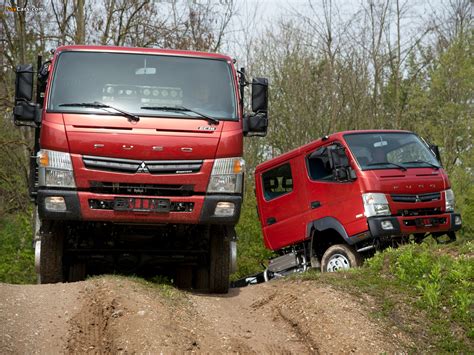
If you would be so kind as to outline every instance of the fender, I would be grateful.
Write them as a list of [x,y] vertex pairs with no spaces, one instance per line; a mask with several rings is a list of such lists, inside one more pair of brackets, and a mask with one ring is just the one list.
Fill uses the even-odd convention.
[[352,245],[359,240],[353,238],[349,238],[348,234],[343,226],[338,220],[333,217],[325,217],[308,223],[306,230],[306,238],[310,238],[312,234],[313,230],[320,232],[330,229],[335,229],[348,245]]

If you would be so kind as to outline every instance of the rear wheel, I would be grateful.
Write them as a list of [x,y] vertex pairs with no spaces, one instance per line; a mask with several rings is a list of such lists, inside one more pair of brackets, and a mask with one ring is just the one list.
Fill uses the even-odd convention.
[[362,265],[362,259],[359,253],[358,253],[351,247],[347,245],[343,244],[339,244],[331,246],[327,249],[323,256],[321,260],[321,272],[333,272],[342,270],[346,270],[352,268]]
[[229,288],[230,260],[230,239],[226,234],[224,228],[216,228],[211,230],[210,241],[210,259],[209,282],[209,289],[211,293],[227,293]]
[[176,273],[176,278],[175,282],[177,287],[184,289],[190,289],[192,286],[192,271],[193,271],[191,266],[181,266],[177,268]]
[[195,270],[194,281],[195,285],[194,286],[196,290],[207,291],[209,288],[209,268],[207,267],[197,267]]
[[86,276],[86,266],[85,262],[74,262],[69,266],[68,275],[68,282],[75,282],[84,280]]

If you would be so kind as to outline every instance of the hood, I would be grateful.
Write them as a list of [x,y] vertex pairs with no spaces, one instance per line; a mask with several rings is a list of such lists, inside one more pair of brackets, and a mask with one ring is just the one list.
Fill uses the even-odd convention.
[[71,114],[62,114],[71,153],[75,154],[145,160],[172,160],[211,159],[215,157],[224,122],[214,125],[209,124],[207,120],[201,119],[147,117],[141,117],[140,122],[129,122],[126,117],[119,116]]
[[430,168],[408,168],[407,171],[403,171],[394,169],[372,170],[363,172],[362,178],[365,190],[374,192],[381,191],[392,194],[420,194],[434,192],[438,192],[447,189],[449,185],[446,174],[442,168],[438,170]]

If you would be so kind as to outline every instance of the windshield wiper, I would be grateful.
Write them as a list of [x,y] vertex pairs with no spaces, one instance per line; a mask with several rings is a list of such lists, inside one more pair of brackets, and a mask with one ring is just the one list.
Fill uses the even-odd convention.
[[77,107],[96,108],[105,109],[109,108],[121,113],[131,121],[139,122],[140,118],[140,117],[134,114],[115,107],[99,102],[95,102],[73,103],[66,103],[60,104],[57,106],[64,107]]
[[402,164],[413,164],[415,163],[426,164],[436,169],[437,170],[441,167],[437,165],[426,161],[421,160],[418,160],[414,161],[402,162]]
[[207,119],[209,122],[217,125],[220,124],[218,120],[212,117],[191,109],[187,108],[183,106],[142,106],[141,109],[148,110],[153,110],[170,111],[181,112],[187,115],[185,112],[191,112],[199,116],[199,117]]
[[407,169],[407,168],[401,165],[395,163],[389,162],[377,162],[373,163],[370,163],[365,166],[374,166],[387,165],[391,165],[395,166],[399,168],[403,171],[406,171]]

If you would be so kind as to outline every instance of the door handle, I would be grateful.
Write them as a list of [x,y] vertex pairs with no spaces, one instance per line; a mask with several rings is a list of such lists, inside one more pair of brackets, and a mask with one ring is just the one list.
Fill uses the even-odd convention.
[[272,217],[268,217],[270,218],[267,218],[266,223],[267,221],[267,225],[271,225],[276,223],[277,222],[276,218]]
[[315,209],[321,206],[321,205],[320,201],[312,201],[311,204],[311,209]]

